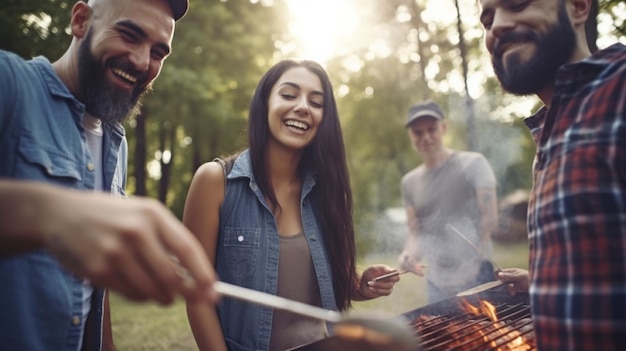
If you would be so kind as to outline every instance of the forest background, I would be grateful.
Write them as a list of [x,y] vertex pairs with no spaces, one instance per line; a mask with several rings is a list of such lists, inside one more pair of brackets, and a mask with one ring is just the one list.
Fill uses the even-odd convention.
[[[409,143],[404,124],[408,107],[419,100],[430,99],[440,103],[447,115],[449,126],[446,143],[452,148],[480,151],[490,161],[498,180],[498,194],[501,199],[519,189],[529,189],[533,180],[530,176],[534,147],[521,118],[534,110],[537,100],[504,94],[495,79],[482,40],[483,31],[477,21],[476,0],[368,0],[316,1],[304,18],[293,12],[307,0],[191,0],[189,13],[177,24],[172,55],[168,58],[151,94],[147,95],[140,114],[126,125],[131,152],[127,193],[157,198],[181,216],[188,187],[193,174],[200,164],[216,157],[241,150],[246,145],[247,109],[255,86],[266,69],[282,58],[300,57],[304,43],[293,34],[293,19],[309,18],[315,26],[313,33],[334,30],[337,37],[342,35],[342,25],[330,23],[334,9],[351,2],[359,12],[341,20],[345,26],[356,21],[357,31],[323,62],[334,84],[347,149],[355,207],[355,221],[359,235],[359,254],[404,240],[393,233],[380,233],[392,220],[389,209],[401,206],[399,182],[402,176],[421,162]],[[0,48],[15,52],[27,58],[42,54],[55,61],[71,41],[68,26],[73,0],[3,0],[0,9]],[[618,40],[626,43],[626,4],[620,0],[601,0],[599,47]]]
[[[538,107],[535,97],[522,98],[503,93],[493,74],[483,41],[475,0],[191,0],[189,13],[177,24],[172,55],[168,58],[152,92],[145,97],[141,112],[125,126],[131,152],[128,179],[128,194],[158,198],[180,217],[191,178],[199,165],[216,157],[237,152],[246,146],[248,105],[258,80],[271,65],[283,58],[306,58],[318,60],[327,70],[334,86],[346,145],[352,185],[360,265],[381,261],[393,266],[406,235],[406,227],[402,221],[400,182],[401,176],[421,163],[410,144],[404,124],[409,106],[418,101],[431,98],[442,106],[450,123],[445,143],[454,149],[475,150],[486,155],[497,176],[499,199],[529,190],[532,184],[531,166],[535,148],[522,119]],[[71,39],[68,27],[73,0],[0,0],[0,49],[12,51],[26,58],[43,55],[54,61],[64,52]],[[153,305],[135,306],[114,295],[112,299],[114,331],[119,350],[152,349],[195,350],[181,302],[165,311]],[[600,16],[589,32],[600,49],[618,40],[626,45],[626,3],[622,0],[600,0]],[[422,296],[415,300],[415,287],[423,288],[423,279],[406,277],[393,296],[363,308],[375,307],[397,313],[406,308],[396,302],[406,294],[414,307],[426,302]],[[527,250],[523,236],[517,245],[494,251],[494,257],[501,266],[525,266]],[[348,5],[359,10],[340,14],[338,9]],[[296,29],[309,28],[304,38]]]

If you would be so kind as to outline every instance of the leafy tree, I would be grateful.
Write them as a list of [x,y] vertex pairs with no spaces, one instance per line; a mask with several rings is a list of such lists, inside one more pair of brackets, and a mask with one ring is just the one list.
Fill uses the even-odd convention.
[[[339,81],[335,83],[340,92],[347,92],[338,99],[350,162],[353,191],[355,198],[355,222],[359,224],[365,241],[372,242],[381,233],[374,233],[368,229],[376,227],[375,223],[387,207],[401,205],[400,180],[402,176],[421,162],[410,144],[404,124],[409,106],[418,101],[428,99],[438,102],[451,118],[448,144],[456,148],[467,149],[464,139],[467,124],[463,113],[467,110],[463,89],[455,92],[452,81],[464,81],[461,71],[463,63],[458,50],[459,32],[453,25],[430,22],[425,14],[426,2],[411,0],[391,0],[383,2],[371,1],[361,2],[360,6],[371,8],[367,20],[372,28],[371,44],[344,57],[335,58],[329,65],[329,75]],[[469,40],[465,49],[469,69],[477,69],[469,63],[481,55],[480,41]],[[383,40],[387,46],[387,51],[379,52],[378,40]],[[367,243],[361,241],[359,248],[366,249]]]
[[612,20],[614,26],[614,30],[613,32],[617,37],[626,38],[626,17],[624,14],[626,11],[626,6],[623,0],[599,0],[599,7],[601,13],[608,13]]
[[[126,128],[131,152],[129,172],[129,193],[154,196],[171,205],[176,213],[181,213],[185,194],[192,175],[199,164],[219,155],[236,151],[245,144],[245,129],[248,103],[256,83],[262,74],[275,60],[278,42],[286,31],[287,25],[285,4],[281,1],[258,1],[203,0],[190,2],[190,10],[184,19],[178,22],[173,47],[173,53],[168,59],[152,93],[145,97],[141,112]],[[71,40],[68,29],[72,6],[76,0],[4,0],[0,12],[0,48],[15,52],[26,58],[43,54],[53,60],[61,56]]]
[[29,58],[39,55],[44,55],[53,60],[61,56],[71,40],[69,33],[70,11],[75,1],[67,0],[3,0],[0,9],[0,49],[11,51],[25,58]]
[[623,0],[601,0],[593,3],[591,15],[586,25],[586,33],[589,46],[592,52],[596,51],[598,48],[597,44],[598,34],[598,14],[601,16],[606,14],[610,17],[613,24],[613,34],[618,37],[626,38],[626,16],[623,15],[626,10]]
[[[266,69],[272,64],[277,50],[274,42],[280,39],[286,30],[285,10],[283,2],[275,1],[270,7],[259,1],[214,1],[192,2],[189,12],[177,26],[172,55],[167,61],[155,87],[154,93],[147,97],[144,108],[134,128],[129,129],[129,139],[138,141],[145,140],[146,144],[135,143],[136,161],[131,174],[133,183],[139,191],[144,183],[145,194],[157,197],[171,207],[176,213],[181,214],[188,185],[194,172],[200,164],[220,155],[232,153],[242,148],[246,144],[247,107],[257,82]],[[141,177],[145,166],[156,171],[157,178]],[[146,137],[139,137],[144,129]]]

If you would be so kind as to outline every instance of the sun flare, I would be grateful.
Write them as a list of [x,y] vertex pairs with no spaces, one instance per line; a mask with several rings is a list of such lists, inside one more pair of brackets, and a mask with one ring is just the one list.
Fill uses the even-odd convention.
[[[336,56],[352,53],[357,49],[367,48],[372,52],[385,56],[393,53],[393,48],[387,47],[387,39],[384,34],[379,31],[365,18],[372,9],[366,6],[372,6],[373,2],[358,0],[286,0],[289,11],[289,32],[292,40],[289,54],[294,54],[302,58],[312,59],[323,63]],[[421,15],[423,19],[432,22],[451,23],[455,20],[453,3],[442,3],[438,0],[424,0],[427,5],[425,10]],[[402,13],[397,13],[397,21],[404,21]],[[469,0],[462,0],[463,5],[468,6]]]
[[346,43],[356,36],[360,21],[357,1],[351,0],[287,0],[290,16],[289,30],[295,41],[297,55],[302,58],[315,60],[321,63],[325,62],[334,56],[341,54]]

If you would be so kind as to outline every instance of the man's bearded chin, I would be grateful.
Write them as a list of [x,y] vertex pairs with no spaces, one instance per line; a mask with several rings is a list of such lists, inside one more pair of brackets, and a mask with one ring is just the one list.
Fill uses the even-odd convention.
[[[79,48],[78,64],[79,72],[79,81],[77,97],[85,106],[86,112],[95,117],[101,119],[104,124],[113,125],[124,122],[139,113],[141,106],[140,102],[144,94],[152,90],[152,82],[143,87],[137,86],[130,94],[126,91],[115,86],[106,81],[106,71],[110,68],[103,65],[94,58],[90,51],[92,36],[92,31],[90,30],[85,39],[81,44]],[[132,72],[132,68],[122,62],[117,62],[117,64]],[[139,83],[146,74],[137,74]]]
[[[535,94],[554,82],[558,69],[569,61],[575,49],[576,41],[576,36],[563,5],[559,12],[558,21],[542,36],[531,32],[509,32],[499,39],[494,49],[492,60],[494,71],[503,88],[507,91],[517,95],[524,95]],[[517,42],[534,42],[536,46],[536,53],[524,63],[518,54],[508,54],[506,68],[503,61],[502,48],[504,44]]]
[[122,93],[114,87],[107,86],[103,86],[100,91],[92,91],[92,94],[86,94],[84,100],[86,112],[95,117],[100,119],[104,124],[113,125],[126,122],[140,113],[142,104],[141,102],[144,95],[148,92],[152,90],[152,83],[145,87],[138,95],[133,94],[133,97],[129,98],[128,94]]

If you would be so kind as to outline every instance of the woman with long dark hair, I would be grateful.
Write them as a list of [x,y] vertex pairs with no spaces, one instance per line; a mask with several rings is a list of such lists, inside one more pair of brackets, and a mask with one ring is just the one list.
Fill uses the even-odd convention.
[[[202,242],[222,281],[273,294],[328,309],[344,311],[351,307],[351,301],[369,299],[390,294],[397,277],[368,285],[368,280],[393,270],[385,265],[371,266],[360,275],[356,271],[354,229],[352,219],[352,198],[343,140],[333,89],[325,70],[315,62],[284,60],[273,66],[260,80],[251,102],[249,113],[249,145],[247,149],[223,162],[208,162],[199,168],[193,178],[185,206],[184,222]],[[224,299],[216,309],[210,305],[187,304],[188,318],[200,350],[238,350],[283,350],[324,338],[329,334],[324,322],[231,299]]]

